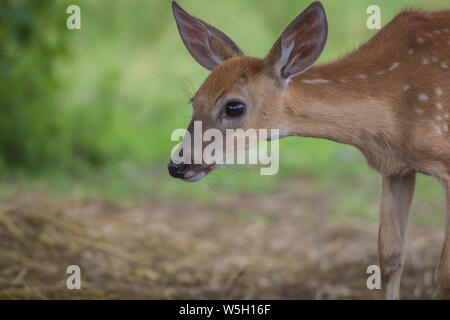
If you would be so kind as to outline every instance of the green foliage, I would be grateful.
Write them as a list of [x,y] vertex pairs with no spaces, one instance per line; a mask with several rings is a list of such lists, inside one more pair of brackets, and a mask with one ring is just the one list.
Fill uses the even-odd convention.
[[54,99],[54,92],[59,87],[55,69],[55,61],[63,56],[66,52],[66,45],[64,37],[64,8],[63,3],[50,0],[42,1],[21,1],[7,0],[1,2],[0,7],[0,67],[0,159],[5,166],[34,168],[45,162],[52,163],[59,161],[61,156],[64,152],[64,129],[60,114]]

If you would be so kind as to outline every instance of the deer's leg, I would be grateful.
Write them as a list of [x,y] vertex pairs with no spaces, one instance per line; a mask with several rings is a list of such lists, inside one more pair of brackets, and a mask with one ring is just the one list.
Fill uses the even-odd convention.
[[382,282],[386,299],[399,299],[399,290],[405,250],[407,223],[415,185],[415,171],[405,175],[393,176],[383,176],[382,198],[380,214],[379,243],[379,257],[382,276]]
[[438,265],[436,269],[435,278],[436,287],[438,291],[440,297],[444,299],[450,299],[450,181],[447,181],[446,186],[447,204],[446,223],[444,243]]

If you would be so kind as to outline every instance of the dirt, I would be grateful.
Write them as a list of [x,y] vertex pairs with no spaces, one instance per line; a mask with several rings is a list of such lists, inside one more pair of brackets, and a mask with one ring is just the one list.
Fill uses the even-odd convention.
[[[358,222],[334,223],[326,220],[323,213],[329,206],[325,197],[313,197],[280,191],[269,197],[242,195],[216,205],[198,205],[188,202],[163,200],[156,198],[131,206],[125,206],[102,200],[55,200],[46,194],[35,192],[20,194],[0,202],[0,298],[5,299],[256,299],[378,299],[382,297],[381,290],[369,290],[366,286],[368,265],[377,265],[377,225]],[[402,299],[435,299],[433,277],[443,238],[443,230],[411,226],[402,285]],[[69,290],[66,285],[68,265],[78,265],[81,270],[81,290]],[[301,204],[313,205],[315,215],[305,214],[311,210]]]

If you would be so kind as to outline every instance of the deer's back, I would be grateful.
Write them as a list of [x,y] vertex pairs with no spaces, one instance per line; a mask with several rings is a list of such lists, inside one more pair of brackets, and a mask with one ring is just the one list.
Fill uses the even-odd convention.
[[397,154],[403,157],[402,161],[417,171],[440,177],[450,176],[450,58],[450,10],[431,12],[411,10],[406,10],[398,15],[369,41],[345,58],[343,62],[362,65],[367,72],[367,81],[374,81],[380,84],[373,89],[372,95],[386,101],[391,107],[392,115],[396,125],[393,132],[395,136]]

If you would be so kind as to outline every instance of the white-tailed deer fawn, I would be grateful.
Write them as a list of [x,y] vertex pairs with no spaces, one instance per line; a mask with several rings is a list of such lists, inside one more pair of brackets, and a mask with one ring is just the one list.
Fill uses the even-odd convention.
[[[398,299],[405,249],[407,222],[414,190],[416,173],[423,173],[437,178],[445,186],[447,198],[447,214],[444,243],[435,275],[436,285],[443,298],[450,298],[450,133],[449,129],[450,99],[450,10],[435,12],[408,10],[402,12],[371,39],[354,52],[334,62],[312,67],[324,48],[327,38],[327,23],[324,10],[320,2],[314,2],[289,24],[266,57],[261,59],[246,56],[232,40],[216,28],[190,15],[173,1],[173,12],[183,41],[194,59],[204,67],[212,71],[193,99],[193,115],[189,131],[194,120],[202,121],[204,129],[215,128],[223,131],[227,128],[255,128],[280,129],[281,136],[319,137],[355,146],[364,154],[369,165],[382,174],[383,180],[379,235],[379,257],[386,299]],[[215,164],[175,164],[170,160],[169,169],[172,176],[195,182],[219,166]]]

